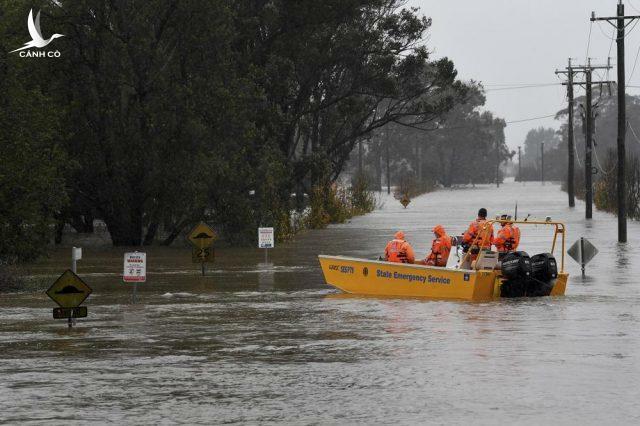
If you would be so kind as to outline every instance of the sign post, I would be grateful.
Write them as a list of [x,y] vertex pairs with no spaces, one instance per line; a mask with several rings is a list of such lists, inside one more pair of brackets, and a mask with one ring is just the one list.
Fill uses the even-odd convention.
[[72,247],[72,266],[71,268],[72,272],[77,273],[77,261],[82,259],[82,248],[78,247]]
[[137,289],[137,282],[146,282],[146,253],[136,252],[124,253],[124,259],[123,282],[133,282],[133,294],[132,299],[134,304],[136,303]]
[[598,249],[587,239],[582,237],[574,243],[568,250],[567,252],[571,258],[581,265],[581,270],[583,279],[586,275],[585,270],[586,265],[598,254]]
[[92,289],[78,276],[72,270],[67,270],[53,283],[46,293],[51,299],[59,305],[59,308],[54,308],[53,313],[54,319],[59,319],[68,318],[68,328],[72,327],[74,318],[87,317],[87,308],[80,306],[92,292]]
[[260,227],[258,230],[258,247],[264,249],[265,260],[265,264],[268,264],[268,249],[275,247],[274,228],[272,227]]
[[193,246],[192,255],[192,259],[194,263],[201,263],[202,276],[205,276],[205,262],[213,262],[214,258],[214,250],[212,246],[216,238],[215,231],[205,223],[202,222],[195,226],[188,236],[188,239]]

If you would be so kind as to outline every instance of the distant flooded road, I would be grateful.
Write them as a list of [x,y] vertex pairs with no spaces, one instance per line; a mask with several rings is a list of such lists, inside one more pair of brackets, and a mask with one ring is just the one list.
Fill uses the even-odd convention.
[[[302,233],[292,243],[280,245],[270,255],[276,267],[263,266],[263,254],[259,250],[218,249],[216,262],[202,278],[187,249],[148,249],[149,282],[139,285],[138,305],[131,305],[131,286],[121,283],[123,249],[99,251],[86,248],[77,272],[95,290],[87,301],[89,315],[69,331],[63,321],[51,319],[53,304],[42,292],[0,294],[0,423],[111,423],[132,424],[182,423],[401,424],[638,424],[640,388],[640,224],[629,222],[629,245],[616,243],[616,217],[596,211],[591,222],[584,221],[584,203],[571,210],[557,184],[509,183],[500,187],[484,186],[473,189],[445,190],[415,198],[406,210],[396,201],[385,196],[383,209],[329,229]],[[440,222],[451,235],[461,233],[480,207],[488,207],[490,215],[512,213],[517,199],[520,218],[527,214],[567,221],[569,245],[582,235],[588,237],[600,251],[581,279],[579,266],[568,258],[565,265],[571,274],[566,297],[476,303],[347,297],[324,285],[316,254],[337,254],[376,258],[396,229],[403,229],[419,255],[424,257],[430,244],[432,227]],[[68,248],[28,270],[35,279],[49,282],[69,266]],[[548,250],[542,231],[523,228],[522,248],[532,254]]]

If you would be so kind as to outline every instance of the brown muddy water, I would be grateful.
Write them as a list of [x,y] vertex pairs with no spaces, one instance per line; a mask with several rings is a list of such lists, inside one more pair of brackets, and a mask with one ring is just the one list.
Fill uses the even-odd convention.
[[[77,271],[95,291],[86,302],[90,314],[69,331],[64,322],[51,319],[52,302],[41,292],[0,294],[0,423],[84,424],[89,423],[150,424],[286,423],[291,424],[638,424],[640,418],[640,284],[639,223],[629,223],[630,244],[617,245],[615,217],[597,211],[592,222],[584,221],[582,202],[573,211],[566,207],[566,195],[555,185],[508,183],[498,190],[490,186],[430,193],[414,200],[406,210],[385,195],[383,209],[326,230],[307,232],[271,251],[274,267],[261,264],[263,255],[257,250],[219,250],[217,260],[205,277],[200,277],[187,249],[148,249],[149,281],[139,286],[139,304],[131,305],[131,286],[121,283],[123,249],[98,251],[86,247]],[[567,221],[569,244],[584,234],[601,250],[581,279],[578,265],[568,258],[566,265],[571,275],[566,297],[495,301],[485,303],[344,297],[325,285],[315,255],[336,254],[375,258],[396,229],[403,228],[419,254],[425,254],[430,242],[430,227],[441,222],[451,234],[460,233],[482,205],[492,213],[511,212],[516,199],[521,213]],[[64,249],[26,271],[37,281],[50,282],[68,266],[69,249]],[[523,248],[533,254],[546,250],[548,241],[540,229],[523,228]]]

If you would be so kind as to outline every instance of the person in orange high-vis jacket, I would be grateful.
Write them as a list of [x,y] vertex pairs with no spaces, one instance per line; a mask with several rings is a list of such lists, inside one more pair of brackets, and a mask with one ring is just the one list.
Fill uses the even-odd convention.
[[[487,215],[487,210],[484,208],[479,209],[477,219],[472,222],[463,236],[463,244],[465,247],[465,252],[471,249],[471,253],[474,257],[479,253],[480,249],[490,249],[493,241],[493,236],[494,232],[493,227],[486,219]],[[477,246],[481,244],[481,248]]]
[[414,251],[410,244],[406,241],[404,232],[399,231],[396,232],[393,240],[387,243],[385,250],[385,260],[390,262],[403,263],[414,263],[415,259]]
[[507,215],[501,215],[501,224],[502,226],[494,240],[494,245],[495,245],[500,257],[502,257],[506,254],[517,250],[520,240],[520,229],[511,222],[511,217]]
[[446,267],[450,252],[452,247],[451,238],[446,232],[442,225],[437,225],[432,230],[436,238],[432,242],[431,252],[426,259],[422,260],[416,261],[417,264],[421,264],[431,266]]

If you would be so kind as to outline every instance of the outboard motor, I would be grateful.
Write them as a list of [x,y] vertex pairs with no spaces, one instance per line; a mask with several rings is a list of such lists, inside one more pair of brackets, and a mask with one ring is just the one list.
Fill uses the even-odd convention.
[[531,259],[531,269],[532,267],[531,278],[527,290],[527,296],[537,297],[542,296],[548,296],[551,292],[555,284],[555,281],[558,275],[557,264],[556,260],[552,254],[548,253],[543,253],[535,255]]
[[501,270],[503,282],[500,288],[501,292],[501,297],[524,297],[527,293],[527,289],[531,274],[531,260],[529,256],[526,252],[520,251],[506,254],[502,261]]

